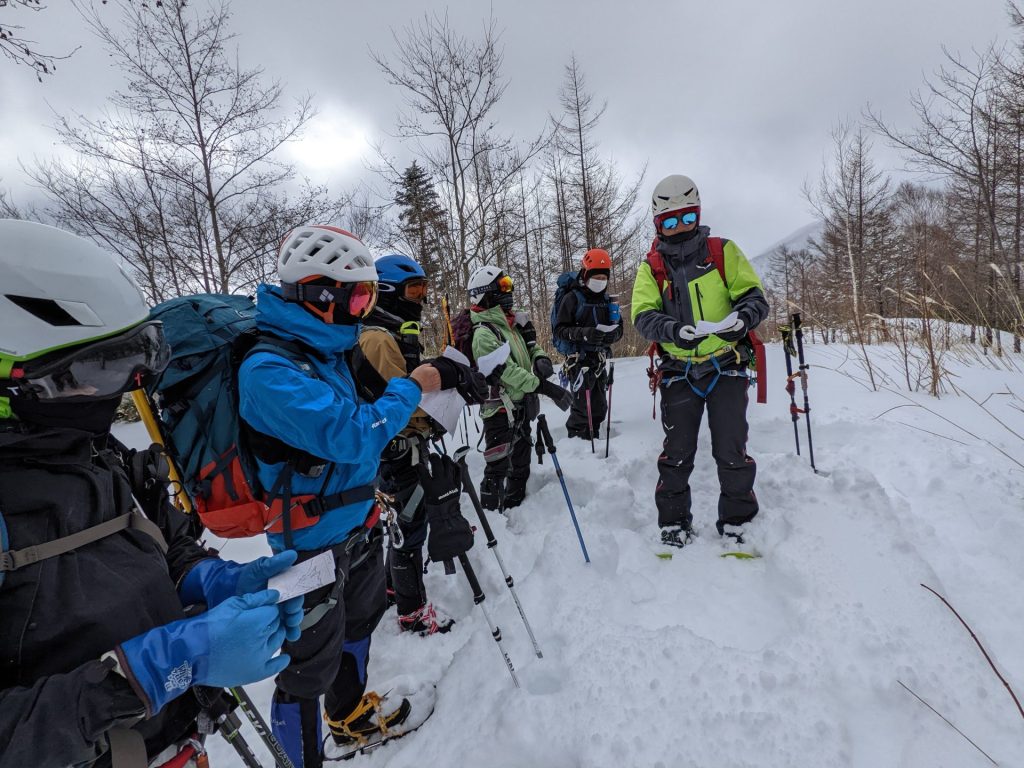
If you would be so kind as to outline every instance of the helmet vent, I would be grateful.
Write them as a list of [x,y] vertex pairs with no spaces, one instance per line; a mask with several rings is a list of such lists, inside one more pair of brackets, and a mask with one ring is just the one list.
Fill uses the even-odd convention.
[[63,327],[72,326],[78,326],[83,325],[63,308],[54,300],[12,295],[5,295],[12,303],[41,320],[53,326]]

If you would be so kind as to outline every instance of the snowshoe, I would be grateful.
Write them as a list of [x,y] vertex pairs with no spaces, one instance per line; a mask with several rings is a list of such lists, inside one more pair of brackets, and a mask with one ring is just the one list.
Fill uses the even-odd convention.
[[756,559],[761,557],[761,553],[753,545],[748,527],[728,524],[718,521],[716,525],[722,545],[726,550],[719,556],[724,558],[745,559]]
[[438,612],[432,603],[428,603],[410,614],[400,615],[398,619],[400,630],[404,632],[414,632],[424,637],[439,633],[443,634],[449,632],[455,623],[453,619],[442,612]]
[[326,719],[331,733],[324,742],[324,762],[330,762],[348,760],[358,755],[367,753],[388,742],[401,737],[419,728],[433,713],[436,700],[436,688],[432,683],[416,682],[409,677],[396,679],[383,696],[372,691],[366,693],[355,710],[341,721]]
[[662,527],[660,531],[660,545],[665,548],[656,552],[656,556],[661,559],[670,560],[673,556],[672,549],[682,549],[696,538],[697,534],[690,525],[685,526],[681,525],[671,526]]

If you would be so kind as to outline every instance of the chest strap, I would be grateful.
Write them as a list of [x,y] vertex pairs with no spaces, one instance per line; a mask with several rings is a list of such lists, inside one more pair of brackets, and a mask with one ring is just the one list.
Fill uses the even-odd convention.
[[137,530],[147,534],[153,539],[165,554],[167,550],[167,543],[159,527],[139,512],[133,511],[65,537],[17,550],[12,550],[0,553],[0,572],[10,572],[41,561],[62,555],[94,542],[128,529]]

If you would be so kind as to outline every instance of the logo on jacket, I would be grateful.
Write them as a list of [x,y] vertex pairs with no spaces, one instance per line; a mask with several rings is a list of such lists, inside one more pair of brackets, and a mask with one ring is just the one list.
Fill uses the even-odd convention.
[[371,429],[375,429],[387,423],[387,418],[385,417],[371,425]]
[[185,690],[190,687],[193,679],[191,664],[186,660],[178,667],[172,670],[165,681],[164,685],[166,692],[172,692],[176,690]]
[[705,261],[696,265],[697,269],[704,271],[707,271],[712,265],[713,267],[713,262],[709,262]]
[[438,497],[438,501],[442,500],[460,492],[460,489],[456,488],[452,488],[452,489]]

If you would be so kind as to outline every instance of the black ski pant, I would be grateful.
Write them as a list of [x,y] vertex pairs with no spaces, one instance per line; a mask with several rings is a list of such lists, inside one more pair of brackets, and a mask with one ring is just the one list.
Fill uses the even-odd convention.
[[381,465],[381,490],[395,497],[398,514],[398,526],[403,536],[402,547],[396,547],[393,539],[389,539],[387,559],[387,577],[388,587],[393,590],[399,616],[411,614],[426,605],[427,599],[423,576],[423,548],[427,535],[427,522],[419,476],[414,460],[418,455],[417,449],[410,448],[397,458],[383,461]]
[[[369,539],[350,547],[346,544],[331,546],[336,562],[337,583],[305,594],[304,607],[308,619],[314,611],[322,614],[314,624],[303,628],[298,640],[284,643],[282,652],[291,655],[291,664],[276,677],[275,709],[296,709],[300,721],[302,761],[303,768],[319,768],[322,763],[320,736],[321,728],[319,697],[323,694],[326,713],[333,720],[343,719],[353,711],[360,702],[366,687],[370,638],[386,609],[384,560],[381,531],[377,527]],[[307,560],[325,550],[299,552],[299,561]],[[284,732],[283,739],[294,743],[296,734]]]
[[525,497],[527,482],[530,474],[532,453],[531,420],[526,406],[516,406],[513,411],[511,424],[508,413],[504,408],[484,419],[485,463],[484,478],[480,488],[481,505],[488,510],[512,508],[521,504]]
[[[589,440],[592,426],[595,440],[601,436],[601,425],[608,414],[608,378],[601,367],[599,377],[583,377],[580,388],[572,392],[572,407],[569,411],[569,417],[565,422],[565,428],[568,432],[569,437],[582,437]],[[587,396],[590,392],[590,419],[587,415]],[[570,376],[569,385],[576,380]]]
[[[746,452],[748,429],[746,410],[748,399],[748,378],[723,375],[705,398],[696,393],[686,380],[679,379],[661,387],[661,403],[662,425],[665,432],[663,451],[658,460],[659,480],[655,494],[660,526],[690,525],[692,518],[689,479],[694,466],[699,431],[706,404],[712,440],[712,454],[716,462],[720,486],[718,505],[718,522],[738,525],[752,520],[758,511],[758,503],[753,490],[756,472],[756,463]],[[695,385],[703,391],[711,382],[711,375],[696,380]]]

